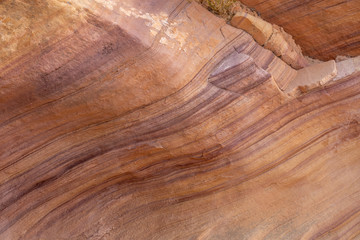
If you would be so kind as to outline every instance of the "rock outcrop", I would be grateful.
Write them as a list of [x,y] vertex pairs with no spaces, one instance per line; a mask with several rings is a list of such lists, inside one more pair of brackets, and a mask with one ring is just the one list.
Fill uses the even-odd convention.
[[[112,1],[68,0],[12,1],[6,0],[0,3],[1,11],[7,20],[1,20],[0,107],[0,239],[276,239],[350,239],[359,237],[360,205],[360,73],[355,59],[320,64],[297,70],[260,45],[245,31],[231,26],[195,2],[176,0],[136,0]],[[287,89],[301,89],[303,85],[307,89],[290,95]]]
[[296,76],[286,87],[285,92],[292,94],[298,94],[298,91],[305,93],[310,90],[324,85],[328,82],[333,79],[337,76],[337,67],[334,60],[331,61],[314,64],[308,67],[298,70]]
[[360,55],[360,33],[359,29],[360,23],[360,5],[358,0],[351,0],[341,1],[337,0],[317,1],[299,1],[277,0],[241,0],[242,3],[254,9],[261,14],[262,18],[267,21],[280,26],[295,39],[296,43],[300,45],[303,51],[304,55],[324,61],[335,59],[337,56],[342,55],[353,57]]
[[231,25],[237,28],[244,30],[248,33],[262,46],[271,51],[285,62],[292,67],[296,69],[300,69],[305,67],[309,65],[308,61],[304,57],[302,54],[301,48],[296,44],[290,35],[286,33],[283,29],[276,25],[271,24],[265,21],[258,17],[251,15],[246,12],[238,12],[231,18]]
[[333,79],[336,80],[341,79],[350,75],[360,72],[360,56],[358,57],[345,59],[336,63],[337,72],[338,72],[336,77]]

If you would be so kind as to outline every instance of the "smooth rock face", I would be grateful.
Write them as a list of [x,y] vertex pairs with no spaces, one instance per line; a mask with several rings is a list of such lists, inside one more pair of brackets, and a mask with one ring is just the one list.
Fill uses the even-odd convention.
[[[360,72],[348,71],[344,76],[294,96],[288,96],[285,90],[300,74],[254,40],[248,33],[229,25],[196,3],[178,0],[72,1],[49,0],[35,1],[8,0],[0,3],[2,13],[6,18],[6,32],[2,27],[0,80],[0,239],[260,239],[350,239],[359,237],[360,205]],[[22,20],[27,25],[25,32],[17,27]]]
[[359,0],[348,0],[304,1],[272,0],[240,0],[247,6],[255,9],[260,13],[262,18],[267,21],[278,25],[284,28],[286,32],[292,35],[295,39],[296,43],[300,45],[303,51],[304,55],[325,61],[334,59],[339,55],[351,56],[352,57],[360,55],[360,33],[359,29],[360,23],[360,4]]
[[337,72],[338,72],[336,77],[333,79],[336,80],[341,79],[347,76],[351,75],[355,73],[360,72],[360,55],[359,57],[351,58],[341,61],[337,62],[336,64]]
[[310,90],[320,86],[324,85],[328,82],[333,79],[337,76],[337,66],[334,60],[331,61],[314,64],[308,67],[298,70],[296,76],[289,84],[286,88],[285,92],[292,94],[296,94],[298,90],[304,93]]

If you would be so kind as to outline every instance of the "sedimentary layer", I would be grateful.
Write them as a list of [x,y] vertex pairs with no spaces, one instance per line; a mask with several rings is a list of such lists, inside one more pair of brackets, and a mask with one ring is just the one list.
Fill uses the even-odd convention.
[[337,56],[342,55],[353,57],[360,55],[360,34],[359,30],[360,22],[360,5],[358,0],[349,0],[345,1],[339,0],[315,1],[302,1],[270,0],[266,1],[260,0],[242,0],[240,1],[249,7],[256,9],[264,20],[283,27],[287,33],[291,34],[295,38],[296,43],[300,45],[303,51],[304,55],[324,61],[335,59]]
[[[336,63],[337,75],[316,74],[310,68],[310,78],[301,78],[301,74],[268,50],[259,45],[247,32],[233,27],[194,2],[176,0],[74,1],[47,0],[32,2],[18,1],[1,1],[2,11],[7,8],[7,39],[1,43],[0,84],[0,239],[280,239],[351,239],[359,236],[360,206],[359,184],[360,168],[360,74],[353,58],[354,67],[348,71]],[[289,86],[300,87],[305,81],[296,79],[306,79],[307,89],[291,96],[286,90]],[[30,24],[23,32],[11,25],[22,21]],[[314,83],[325,76],[326,80],[319,84]]]

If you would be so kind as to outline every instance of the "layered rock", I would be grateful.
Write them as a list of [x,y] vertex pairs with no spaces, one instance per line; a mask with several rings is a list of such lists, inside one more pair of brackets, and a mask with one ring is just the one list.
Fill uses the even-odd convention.
[[308,61],[304,57],[302,54],[301,48],[296,44],[290,35],[286,33],[283,29],[276,25],[271,24],[265,21],[258,17],[251,15],[246,12],[240,11],[233,16],[231,20],[231,25],[240,29],[244,30],[250,34],[260,45],[273,52],[277,56],[279,57],[289,65],[296,69],[300,69],[305,67],[309,65]]
[[[7,53],[0,63],[0,219],[0,239],[264,239],[320,239],[357,237],[360,205],[359,189],[360,158],[360,72],[349,71],[332,81],[312,69],[306,81],[325,79],[320,85],[309,84],[310,89],[290,96],[285,90],[293,83],[300,87],[305,80],[297,81],[301,73],[261,46],[245,31],[234,28],[193,2],[173,0],[149,1],[132,0],[120,1],[66,1],[48,0],[44,5],[54,9],[32,13],[28,29],[38,42],[24,44],[13,27],[9,33],[16,50],[5,49],[9,42],[2,43],[0,50]],[[25,8],[17,8],[7,16],[13,22],[29,10]],[[16,1],[2,1],[2,7],[9,10]],[[55,28],[42,24],[52,18]],[[38,2],[26,2],[34,10]],[[49,32],[49,41],[43,40]]]
[[358,0],[354,0],[340,1],[336,0],[318,1],[299,1],[277,0],[241,0],[241,2],[249,7],[256,9],[264,20],[283,27],[286,31],[294,37],[296,43],[300,45],[303,51],[304,55],[324,61],[334,59],[340,55],[352,57],[360,55],[360,34],[359,30],[360,22],[360,5]]

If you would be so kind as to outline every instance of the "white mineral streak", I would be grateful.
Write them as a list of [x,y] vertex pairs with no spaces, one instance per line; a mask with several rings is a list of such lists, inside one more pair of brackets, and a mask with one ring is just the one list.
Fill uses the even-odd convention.
[[154,36],[158,34],[162,29],[165,36],[160,38],[160,43],[172,47],[172,48],[179,47],[180,50],[185,50],[183,48],[185,44],[189,34],[180,31],[178,27],[181,24],[178,21],[168,22],[168,15],[164,13],[156,14],[144,13],[134,8],[123,7],[119,7],[119,12],[129,17],[132,17],[142,19],[146,21],[145,24],[146,26],[150,27],[150,33]]
[[98,3],[101,4],[105,7],[111,10],[113,10],[116,5],[116,3],[112,1],[104,0],[94,0]]

